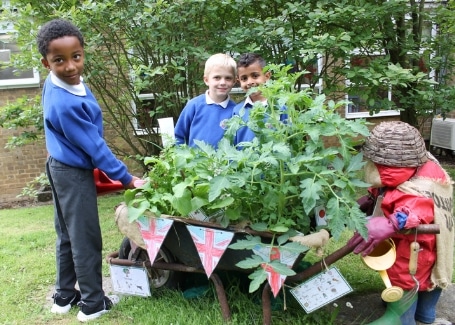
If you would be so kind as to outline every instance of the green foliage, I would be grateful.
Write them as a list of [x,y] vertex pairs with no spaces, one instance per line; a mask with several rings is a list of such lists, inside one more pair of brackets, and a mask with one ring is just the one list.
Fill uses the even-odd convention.
[[[40,25],[51,18],[60,17],[72,20],[81,28],[86,40],[86,78],[106,112],[106,122],[128,146],[111,143],[116,153],[122,156],[143,157],[158,153],[160,145],[155,130],[157,118],[169,116],[177,118],[186,101],[204,90],[205,86],[202,81],[203,63],[209,55],[220,52],[235,54],[251,51],[260,53],[271,64],[293,63],[298,70],[309,70],[319,57],[323,57],[320,75],[313,72],[299,76],[299,84],[305,82],[312,88],[322,80],[322,91],[327,97],[336,101],[344,97],[346,93],[359,95],[371,113],[389,109],[402,110],[401,119],[417,126],[417,118],[447,113],[454,107],[455,97],[452,85],[454,61],[453,57],[455,20],[452,2],[428,9],[421,5],[424,1],[347,1],[289,1],[283,0],[245,1],[132,1],[118,0],[55,1],[51,2],[11,0],[11,5],[21,9],[17,11],[4,10],[1,15],[3,23],[13,20],[17,32],[11,36],[17,40],[22,52],[11,60],[13,65],[23,67],[41,67],[35,45],[36,33]],[[432,38],[427,34],[430,20],[436,23],[440,33]],[[358,58],[367,58],[368,64],[353,66],[351,59],[354,50]],[[393,94],[392,102],[385,100],[378,95],[391,87]],[[146,105],[140,97],[141,92],[153,95],[152,104]],[[141,126],[145,132],[134,130],[134,119],[144,122]],[[138,110],[132,110],[132,101]],[[438,84],[430,83],[433,78]]]
[[[274,71],[277,79],[258,89],[268,98],[269,105],[255,104],[247,123],[237,116],[229,121],[230,128],[216,150],[204,143],[196,141],[198,148],[176,146],[165,149],[159,157],[147,157],[143,162],[151,168],[147,177],[149,181],[141,188],[126,191],[125,197],[131,209],[130,220],[134,220],[147,210],[157,215],[166,214],[185,216],[201,208],[212,214],[221,209],[225,211],[223,225],[246,220],[259,229],[263,223],[267,230],[285,232],[292,228],[307,233],[314,208],[320,205],[326,206],[334,235],[338,235],[345,225],[353,229],[358,228],[357,220],[360,214],[356,207],[355,189],[368,186],[358,179],[358,172],[363,168],[362,155],[353,148],[359,143],[359,137],[369,133],[363,120],[349,121],[336,113],[336,108],[343,103],[326,102],[324,94],[313,98],[308,91],[293,91],[293,82],[300,74],[287,74],[288,67],[281,70],[274,66]],[[237,128],[246,125],[257,134],[253,142],[240,144],[242,151],[233,146],[229,140]],[[285,106],[289,119],[287,123],[281,123],[277,117]],[[329,138],[335,145],[327,146]]]
[[6,148],[10,148],[36,142],[43,139],[44,132],[42,112],[40,102],[40,96],[31,97],[26,96],[18,98],[15,102],[10,102],[0,110],[0,127],[7,129],[20,130],[21,132],[19,135],[11,137],[6,144]]
[[45,189],[45,188],[50,189],[50,184],[47,176],[45,173],[41,173],[41,174],[31,181],[27,183],[26,187],[24,187],[18,197],[26,197],[35,198],[37,197],[40,190]]
[[[145,158],[144,163],[150,167],[147,177],[148,182],[143,187],[125,191],[125,199],[128,205],[129,218],[132,222],[144,214],[188,216],[200,209],[211,215],[217,215],[220,223],[225,226],[238,223],[247,224],[257,231],[268,231],[287,236],[298,231],[308,235],[315,207],[325,206],[330,231],[336,239],[346,227],[364,232],[364,217],[356,202],[356,189],[369,186],[358,178],[359,172],[363,167],[362,154],[355,150],[361,136],[369,134],[364,120],[346,120],[336,112],[338,106],[344,103],[327,102],[324,95],[313,96],[309,91],[295,91],[294,82],[301,74],[289,74],[289,67],[271,66],[276,79],[258,88],[268,100],[268,105],[255,103],[247,122],[237,115],[228,122],[229,128],[224,138],[219,142],[217,150],[200,141],[196,141],[197,147],[175,146],[165,149],[158,158],[153,157]],[[240,143],[236,148],[230,141],[237,128],[246,126],[255,132],[256,138],[251,142]],[[259,269],[253,276],[254,289],[264,278],[263,270]],[[254,259],[242,266],[263,266],[271,261]],[[279,237],[267,246],[276,245],[285,250],[294,247],[281,244],[286,242]],[[284,107],[289,119],[283,123],[278,118]],[[252,246],[258,244],[258,240],[249,238]],[[280,272],[280,267],[274,264],[273,268]],[[336,145],[328,145],[329,138]],[[220,219],[219,214],[220,210],[224,213]]]

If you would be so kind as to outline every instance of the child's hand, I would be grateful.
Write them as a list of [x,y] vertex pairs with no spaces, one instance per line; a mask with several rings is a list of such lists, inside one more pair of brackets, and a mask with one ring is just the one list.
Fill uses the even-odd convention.
[[142,179],[137,179],[139,180],[135,180],[134,183],[134,187],[137,187],[135,188],[143,186],[147,181]]
[[133,189],[137,187],[139,187],[134,184],[138,181],[141,182],[142,180],[135,176],[133,176],[132,181],[131,179],[130,183],[125,186],[126,189]]

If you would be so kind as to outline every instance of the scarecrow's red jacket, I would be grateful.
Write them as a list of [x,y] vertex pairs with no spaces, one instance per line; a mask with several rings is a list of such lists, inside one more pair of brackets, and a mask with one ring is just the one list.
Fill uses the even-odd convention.
[[[408,229],[413,228],[419,224],[431,224],[434,220],[434,204],[433,199],[405,193],[395,188],[400,184],[414,176],[435,179],[446,179],[445,174],[439,165],[431,161],[427,161],[424,165],[414,168],[393,167],[376,164],[381,178],[381,182],[385,187],[384,197],[381,206],[385,216],[389,218],[395,218],[397,212],[402,212],[408,215],[404,228]],[[406,235],[397,233],[392,237],[396,246],[396,261],[392,267],[387,270],[392,285],[401,287],[404,290],[409,290],[413,288],[415,283],[409,273],[410,244],[416,239],[420,245],[416,277],[420,284],[419,290],[423,291],[432,287],[430,280],[431,271],[436,258],[436,235],[432,234],[409,234]],[[370,192],[373,196],[377,196],[380,191],[378,188],[371,188]]]

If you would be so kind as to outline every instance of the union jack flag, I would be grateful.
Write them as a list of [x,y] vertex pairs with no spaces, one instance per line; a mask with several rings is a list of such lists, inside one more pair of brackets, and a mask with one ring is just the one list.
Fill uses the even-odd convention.
[[162,244],[169,230],[173,223],[172,219],[140,217],[136,220],[140,230],[145,243],[151,264],[154,262]]
[[[264,260],[269,261],[279,260],[282,263],[291,268],[297,258],[299,254],[291,252],[280,252],[279,247],[271,247],[269,246],[265,247],[258,245],[253,249],[254,254],[261,256]],[[275,298],[285,281],[286,276],[275,271],[272,266],[266,263],[261,264],[261,266],[267,273],[267,278],[273,294]]]
[[187,228],[190,233],[199,255],[203,266],[206,273],[209,279],[216,266],[232,240],[234,233],[230,232],[201,227],[187,225]]

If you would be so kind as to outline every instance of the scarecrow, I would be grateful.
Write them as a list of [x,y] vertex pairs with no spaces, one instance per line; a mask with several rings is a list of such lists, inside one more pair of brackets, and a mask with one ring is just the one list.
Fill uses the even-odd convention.
[[[452,209],[453,205],[453,189],[450,177],[437,161],[426,149],[424,141],[418,130],[406,123],[398,121],[380,123],[374,128],[363,146],[363,152],[367,160],[365,167],[365,179],[370,184],[369,195],[359,201],[361,209],[369,216],[366,225],[369,234],[366,239],[356,232],[348,242],[354,249],[354,253],[366,256],[380,243],[387,239],[392,239],[396,248],[396,261],[386,272],[393,286],[398,286],[404,290],[404,295],[411,293],[413,297],[392,302],[387,302],[387,308],[384,315],[371,323],[377,325],[452,324],[442,319],[436,319],[436,306],[442,291],[451,284],[453,268],[454,233]],[[418,224],[439,224],[440,234],[420,234],[413,230]],[[410,273],[410,258],[413,251],[417,260],[416,268]]]

